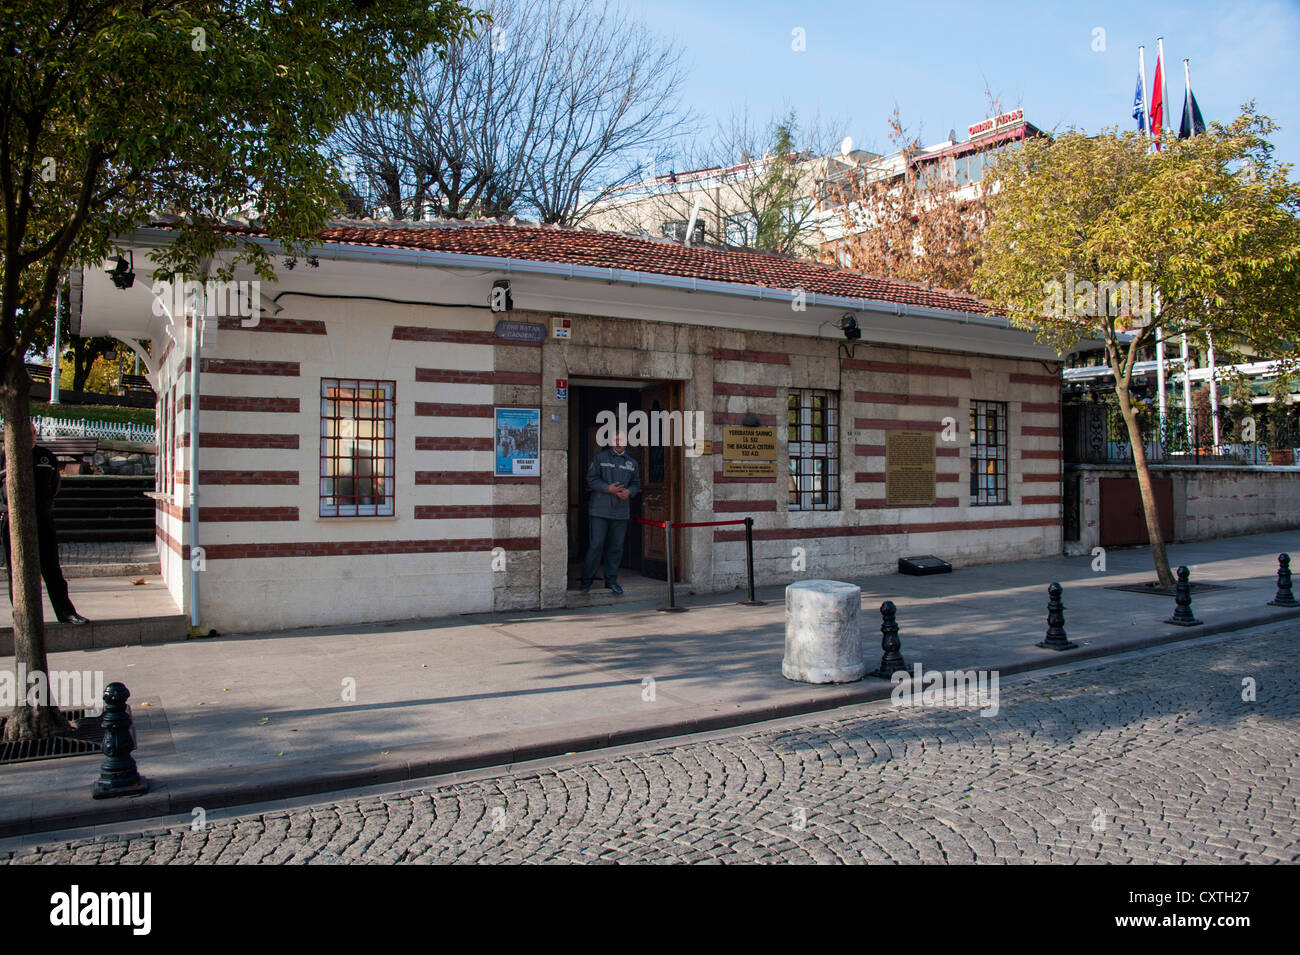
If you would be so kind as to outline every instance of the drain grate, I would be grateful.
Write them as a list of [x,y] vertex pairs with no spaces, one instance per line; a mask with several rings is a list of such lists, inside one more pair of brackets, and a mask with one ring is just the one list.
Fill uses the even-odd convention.
[[0,743],[0,765],[13,763],[101,754],[103,731],[101,715],[89,716],[84,708],[64,711],[64,715],[75,726],[72,736],[47,737],[42,739]]

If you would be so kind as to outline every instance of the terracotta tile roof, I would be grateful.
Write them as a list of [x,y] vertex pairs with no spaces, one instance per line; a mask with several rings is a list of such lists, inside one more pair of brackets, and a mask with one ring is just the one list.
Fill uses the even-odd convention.
[[991,306],[967,294],[873,277],[810,261],[761,252],[713,247],[686,247],[674,242],[602,230],[547,226],[495,220],[412,222],[359,220],[336,222],[320,234],[323,242],[423,250],[609,268],[777,289],[803,288],[807,292],[920,306],[976,314],[992,314]]

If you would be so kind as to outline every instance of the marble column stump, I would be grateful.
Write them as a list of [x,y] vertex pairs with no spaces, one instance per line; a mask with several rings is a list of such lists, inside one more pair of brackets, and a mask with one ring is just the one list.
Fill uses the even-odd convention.
[[860,628],[861,591],[857,585],[829,580],[804,580],[786,587],[786,636],[782,675],[789,680],[810,683],[847,683],[862,679],[867,671],[865,647]]

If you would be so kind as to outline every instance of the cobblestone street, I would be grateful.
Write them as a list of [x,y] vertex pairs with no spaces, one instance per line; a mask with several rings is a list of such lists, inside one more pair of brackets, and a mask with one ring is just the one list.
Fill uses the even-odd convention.
[[1300,766],[1300,626],[1291,624],[1188,647],[1002,685],[998,715],[982,718],[975,708],[867,706],[836,716],[822,714],[700,741],[647,745],[630,754],[577,757],[548,769],[210,822],[202,832],[188,826],[17,850],[0,860],[14,863],[663,862],[1293,862],[1300,858],[1295,787]]

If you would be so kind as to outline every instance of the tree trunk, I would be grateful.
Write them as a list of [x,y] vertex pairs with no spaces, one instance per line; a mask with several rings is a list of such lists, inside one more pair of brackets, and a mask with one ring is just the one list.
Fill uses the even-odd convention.
[[1154,495],[1150,472],[1135,409],[1124,389],[1116,388],[1122,416],[1125,422],[1131,444],[1152,555],[1160,586],[1166,588],[1174,587],[1175,581],[1170,569],[1166,547],[1160,527],[1158,507]]
[[[35,488],[30,430],[29,379],[21,355],[14,353],[5,369],[0,387],[0,404],[4,417],[4,441],[13,590],[14,672],[16,681],[19,665],[24,665],[29,676],[35,672],[47,673],[37,529]],[[47,697],[41,706],[27,705],[27,687],[15,684],[15,705],[4,726],[3,741],[12,741],[70,732],[68,722]]]

